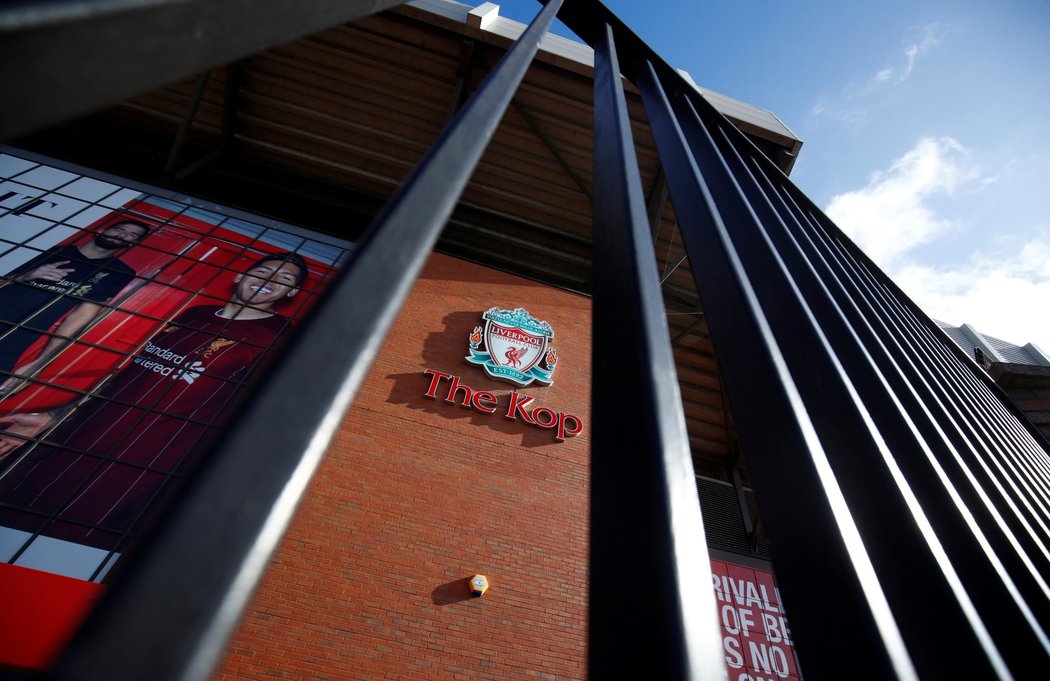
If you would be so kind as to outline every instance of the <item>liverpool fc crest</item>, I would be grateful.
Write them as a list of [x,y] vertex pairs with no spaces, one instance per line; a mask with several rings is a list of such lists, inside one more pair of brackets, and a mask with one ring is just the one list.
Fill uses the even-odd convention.
[[524,308],[505,310],[494,307],[486,311],[482,316],[485,321],[484,331],[479,325],[469,336],[470,354],[466,359],[472,363],[481,365],[490,376],[515,383],[520,386],[526,386],[535,381],[548,385],[552,384],[552,375],[557,362],[557,353],[550,343],[554,334],[550,324],[530,316]]

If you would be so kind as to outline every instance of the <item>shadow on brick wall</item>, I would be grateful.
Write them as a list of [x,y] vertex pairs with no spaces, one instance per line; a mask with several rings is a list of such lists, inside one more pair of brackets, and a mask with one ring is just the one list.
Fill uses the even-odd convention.
[[441,606],[456,603],[467,600],[473,600],[474,598],[471,594],[469,586],[469,577],[465,577],[441,585],[434,589],[431,594],[434,604]]

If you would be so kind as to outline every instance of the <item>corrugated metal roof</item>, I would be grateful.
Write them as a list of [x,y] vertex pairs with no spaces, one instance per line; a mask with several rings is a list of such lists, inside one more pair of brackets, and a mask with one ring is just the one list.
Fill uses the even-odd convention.
[[695,86],[700,93],[721,113],[732,120],[747,123],[787,139],[793,140],[801,146],[801,140],[772,112],[755,106],[709,89],[696,84],[689,73],[679,69],[679,73]]
[[968,353],[969,357],[974,357],[974,350],[977,346],[970,342],[968,338],[961,328],[950,325],[943,322],[937,322],[944,332],[961,348]]
[[938,324],[945,333],[971,357],[975,356],[974,350],[979,348],[989,361],[1036,366],[1050,366],[1050,357],[1037,346],[1031,343],[1022,346],[982,333],[967,323],[957,327],[939,320]]

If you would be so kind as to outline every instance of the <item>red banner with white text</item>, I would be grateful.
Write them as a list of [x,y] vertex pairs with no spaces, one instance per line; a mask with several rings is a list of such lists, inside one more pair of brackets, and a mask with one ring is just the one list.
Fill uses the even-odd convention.
[[723,645],[730,681],[796,681],[801,678],[789,627],[774,580],[772,572],[717,560],[711,560],[713,583],[723,638]]

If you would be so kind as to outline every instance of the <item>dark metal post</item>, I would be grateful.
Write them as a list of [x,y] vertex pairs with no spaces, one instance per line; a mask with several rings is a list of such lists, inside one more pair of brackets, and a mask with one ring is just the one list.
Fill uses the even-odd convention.
[[9,2],[0,4],[0,64],[6,65],[4,114],[0,118],[0,140],[7,140],[92,111],[142,91],[239,59],[291,40],[401,4],[402,0],[271,0],[265,4],[244,0],[109,0],[104,2],[69,0],[58,2]]
[[[691,457],[649,230],[649,226],[611,28],[600,31],[595,53],[594,347],[591,512],[591,584],[589,596],[589,675],[593,680],[638,678],[640,672],[653,679],[723,679],[726,671],[710,576],[710,565],[693,477]],[[603,351],[615,344],[616,352]]]
[[[754,263],[755,253],[742,251],[740,231],[751,228],[754,218],[741,210],[724,214],[717,202],[727,200],[725,185],[712,187],[694,159],[684,133],[651,66],[642,67],[638,81],[670,190],[719,360],[719,364],[761,504],[770,500],[777,513],[763,517],[775,547],[783,546],[785,555],[778,554],[778,572],[794,629],[802,633],[797,640],[804,669],[822,676],[862,658],[874,676],[912,678],[916,675],[853,516],[833,471],[827,450],[799,384],[785,355],[784,337],[774,333],[774,326],[784,322],[783,313],[769,307],[768,293],[779,287],[784,303],[793,308],[795,292],[784,288],[774,262]],[[793,591],[792,585],[818,583],[838,600],[835,611],[790,606],[813,598],[815,593]],[[818,359],[821,345],[807,352],[805,337],[799,336],[791,341],[794,350]],[[820,375],[825,367],[808,365],[804,371]],[[799,325],[807,324],[805,315],[796,318]]]
[[[374,223],[281,362],[256,394],[161,524],[141,548],[130,571],[122,575],[79,632],[55,668],[59,679],[124,681],[208,678],[309,482],[401,306],[526,71],[560,4],[554,1],[541,12],[442,135]],[[309,390],[301,389],[308,376]]]
[[[831,447],[829,457],[854,512],[882,584],[911,647],[925,650],[950,640],[974,639],[974,650],[952,656],[959,674],[987,663],[989,674],[1005,675],[1004,652],[1027,656],[1045,654],[1045,639],[1024,602],[1017,598],[1017,583],[1008,572],[1023,578],[1024,569],[1007,570],[1013,551],[1006,545],[993,552],[985,543],[998,534],[991,518],[982,529],[968,518],[983,511],[979,499],[960,499],[968,486],[964,478],[950,481],[943,469],[951,467],[937,432],[926,427],[923,403],[914,401],[912,388],[895,363],[896,358],[880,349],[880,339],[871,333],[865,314],[854,314],[852,299],[842,293],[836,271],[824,269],[819,252],[805,248],[798,221],[778,202],[771,202],[740,156],[740,149],[726,143],[722,128],[711,127],[712,135],[700,135],[701,123],[690,107],[682,107],[694,150],[709,177],[720,171],[729,171],[758,221],[758,231],[778,255],[791,286],[801,293],[852,386],[853,400],[867,412],[866,418],[887,448],[879,455],[866,454],[862,439],[865,428],[860,422],[846,429],[854,435],[852,448]],[[821,409],[836,416],[833,424],[819,424],[823,440],[834,442],[834,430],[849,422],[841,415],[844,399],[833,399],[832,368],[820,378],[820,389],[831,401]],[[939,625],[926,614],[937,593],[944,602],[942,613],[956,607],[961,609],[948,626]],[[913,522],[903,515],[900,527],[894,527],[889,500],[900,494],[899,507],[909,506]],[[738,240],[749,254],[762,249],[751,239],[739,218]],[[865,494],[879,498],[875,518],[865,521]],[[909,531],[917,524],[923,528],[912,549],[906,549]],[[897,477],[879,484],[883,464]],[[858,484],[851,482],[853,468],[865,471]],[[894,544],[901,553],[896,556],[879,548]],[[926,552],[937,561],[926,566],[919,556]],[[922,666],[929,671],[935,662],[923,657]],[[816,404],[818,395],[810,391],[807,403]],[[1032,606],[1039,602],[1038,592],[1030,592]],[[934,669],[950,673],[942,660]],[[724,202],[733,193],[723,188]],[[789,341],[780,344],[792,352]]]

